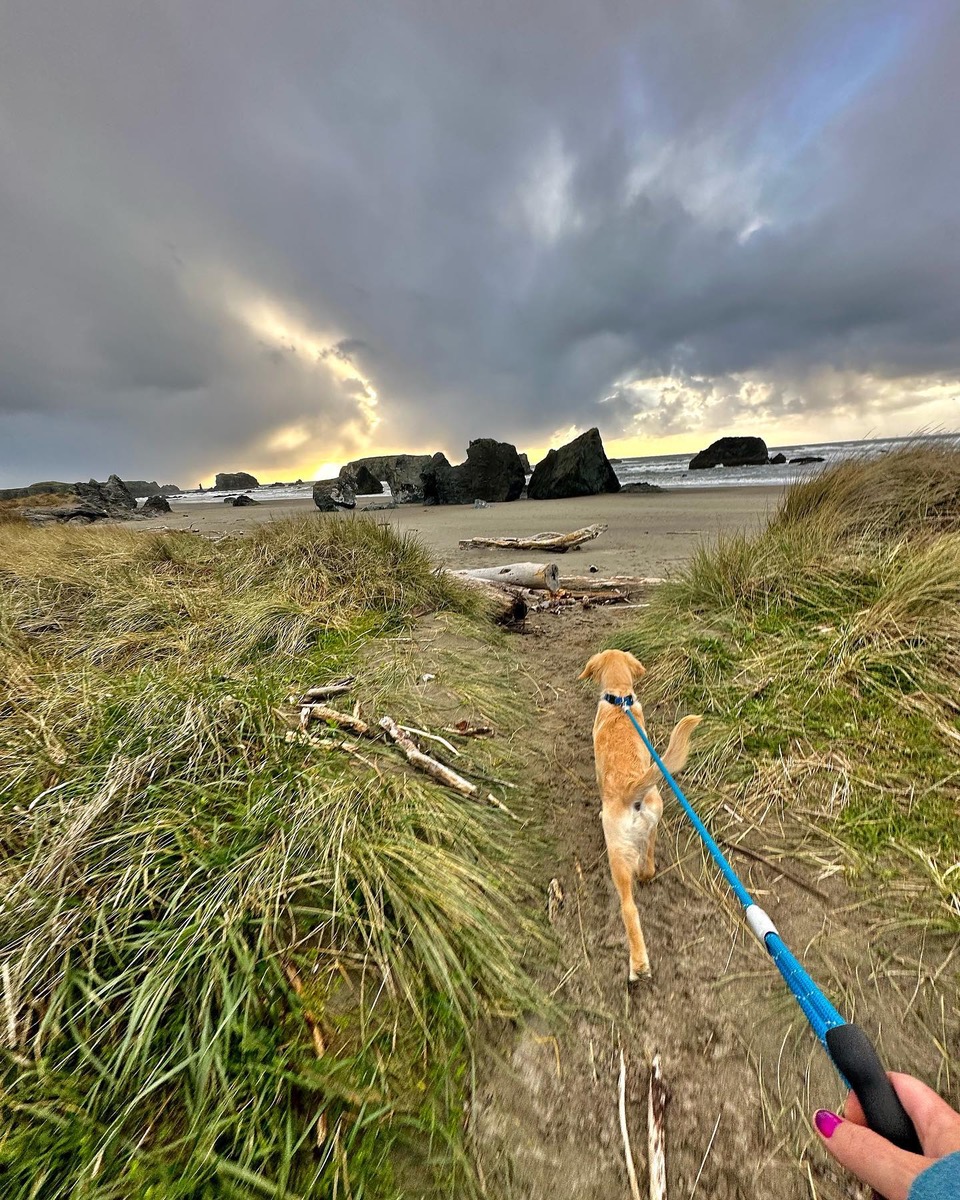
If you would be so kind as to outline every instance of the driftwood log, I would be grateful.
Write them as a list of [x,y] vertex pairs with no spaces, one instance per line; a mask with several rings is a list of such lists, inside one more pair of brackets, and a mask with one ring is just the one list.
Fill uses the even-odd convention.
[[559,571],[555,563],[524,562],[494,567],[463,569],[450,572],[459,578],[476,579],[494,582],[499,585],[508,585],[533,590],[558,591],[560,584]]
[[546,532],[526,537],[503,536],[499,537],[485,537],[479,536],[461,540],[458,548],[487,548],[537,550],[550,550],[556,553],[563,553],[597,537],[607,529],[606,524],[596,524],[567,533]]
[[603,592],[618,590],[627,593],[663,583],[663,577],[639,577],[621,576],[603,577],[599,575],[588,575],[584,576],[561,576],[559,583],[562,590],[572,593]]
[[505,585],[501,585],[486,579],[475,578],[465,574],[450,572],[462,583],[481,594],[495,622],[499,624],[508,625],[521,624],[530,609],[519,589]]
[[665,1157],[664,1117],[668,1095],[663,1079],[660,1056],[657,1052],[653,1057],[650,1074],[648,1097],[648,1120],[647,1124],[649,1191],[650,1200],[666,1200],[667,1191]]

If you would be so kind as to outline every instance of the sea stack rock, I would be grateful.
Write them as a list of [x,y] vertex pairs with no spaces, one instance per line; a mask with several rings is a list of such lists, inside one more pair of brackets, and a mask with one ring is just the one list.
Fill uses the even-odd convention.
[[688,469],[693,470],[705,469],[720,466],[732,467],[739,466],[768,465],[769,457],[767,446],[763,439],[758,437],[725,437],[716,441],[700,452],[690,461]]
[[598,429],[594,427],[559,449],[551,449],[543,460],[535,467],[528,486],[528,494],[531,499],[555,499],[618,492],[621,485],[605,453]]
[[250,474],[245,472],[236,472],[232,473],[216,473],[215,490],[240,491],[246,491],[252,488],[258,488],[260,485],[258,480]]
[[472,440],[468,445],[466,461],[453,467],[443,454],[438,452],[422,470],[421,475],[424,502],[428,504],[452,504],[471,503],[477,500],[488,502],[508,502],[518,499],[524,487],[525,477],[520,457],[514,445],[488,438]]

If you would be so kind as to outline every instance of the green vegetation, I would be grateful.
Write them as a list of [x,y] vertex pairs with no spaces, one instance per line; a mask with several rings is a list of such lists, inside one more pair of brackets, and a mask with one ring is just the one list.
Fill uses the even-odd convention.
[[924,879],[920,918],[946,930],[960,927],[960,448],[919,444],[877,460],[848,462],[790,489],[768,527],[756,536],[735,536],[701,548],[685,572],[658,592],[638,628],[617,642],[646,662],[645,701],[707,714],[698,739],[696,791],[751,817],[774,808],[816,823],[850,848],[859,862],[902,874],[910,863]]
[[[192,534],[133,532],[111,528],[0,528],[0,889],[0,974],[3,1074],[0,1089],[0,1192],[6,1197],[160,1198],[468,1195],[473,1187],[459,1140],[470,1028],[483,1013],[514,1011],[530,997],[517,950],[526,932],[518,920],[508,819],[416,777],[385,746],[350,755],[287,739],[282,707],[289,692],[352,671],[367,715],[426,721],[403,632],[424,613],[471,614],[473,598],[435,574],[420,544],[368,521],[312,518],[260,526],[247,537],[215,543]],[[446,686],[447,704],[492,715],[481,669],[468,686]],[[479,769],[480,746],[459,762]]]

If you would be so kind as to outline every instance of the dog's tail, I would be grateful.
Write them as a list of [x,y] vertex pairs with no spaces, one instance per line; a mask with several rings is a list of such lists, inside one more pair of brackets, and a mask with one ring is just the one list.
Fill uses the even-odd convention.
[[[677,725],[672,732],[667,749],[660,757],[667,770],[673,775],[684,767],[688,757],[690,739],[693,731],[703,718],[698,715],[685,716]],[[640,790],[644,791],[655,785],[661,773],[656,764],[651,764],[640,781]]]

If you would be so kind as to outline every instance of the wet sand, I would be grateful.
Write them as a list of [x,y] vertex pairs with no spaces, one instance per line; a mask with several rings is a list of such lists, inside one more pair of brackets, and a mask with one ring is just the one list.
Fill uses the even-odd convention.
[[[723,533],[758,531],[775,509],[784,489],[776,486],[688,489],[649,494],[620,494],[551,501],[524,500],[476,509],[471,506],[438,506],[406,505],[369,512],[371,518],[419,535],[442,565],[484,566],[551,556],[522,551],[458,549],[458,540],[474,536],[531,535],[546,531],[564,532],[601,522],[609,527],[599,538],[557,559],[562,574],[582,574],[593,564],[604,574],[664,575],[688,560],[697,543]],[[238,508],[216,503],[178,503],[171,514],[151,521],[129,522],[134,529],[191,529],[203,533],[236,533],[257,523],[294,515],[319,515],[311,500],[263,501],[254,506]],[[353,519],[378,500],[361,500],[355,513],[342,513],[340,519]]]

